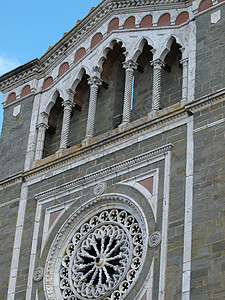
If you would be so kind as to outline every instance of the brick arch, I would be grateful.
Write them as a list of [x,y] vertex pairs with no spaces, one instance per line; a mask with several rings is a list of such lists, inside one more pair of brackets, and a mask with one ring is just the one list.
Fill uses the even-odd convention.
[[140,27],[141,28],[148,28],[152,27],[152,15],[147,15],[141,20]]
[[20,97],[21,98],[26,96],[30,94],[31,92],[30,85],[26,85],[22,90]]
[[135,18],[136,17],[132,16],[127,19],[126,20],[123,26],[123,29],[131,29],[135,28]]
[[44,81],[43,85],[42,86],[42,90],[44,90],[51,86],[53,83],[53,78],[51,77],[47,77]]
[[170,14],[168,13],[166,13],[164,14],[160,17],[158,21],[157,26],[158,27],[170,26]]
[[119,28],[119,19],[117,18],[113,18],[115,19],[112,19],[108,25],[108,35],[111,31],[115,30],[118,30]]
[[189,13],[187,12],[184,12],[180,13],[176,19],[175,24],[175,25],[179,25],[184,23],[189,20]]
[[213,4],[211,0],[204,0],[202,1],[201,2],[199,6],[198,11],[199,12],[201,12],[213,6]]
[[75,54],[74,59],[74,63],[78,62],[86,53],[86,52],[85,48],[81,47],[83,48],[78,49],[76,53]]
[[64,62],[60,67],[58,73],[58,78],[60,78],[69,68],[69,63],[68,62]]
[[16,94],[17,93],[13,92],[8,96],[6,103],[9,104],[14,102],[15,100],[16,102]]
[[95,47],[103,38],[102,33],[96,33],[93,37],[91,41],[91,46],[90,47],[91,49]]

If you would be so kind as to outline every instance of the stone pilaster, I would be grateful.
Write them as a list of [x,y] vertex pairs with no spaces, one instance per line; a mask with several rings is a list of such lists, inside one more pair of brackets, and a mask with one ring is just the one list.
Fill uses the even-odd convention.
[[123,114],[123,120],[121,125],[120,126],[124,127],[125,124],[130,122],[131,101],[132,95],[132,85],[134,70],[137,69],[137,65],[134,61],[130,60],[123,63],[123,67],[124,67],[126,71],[125,78],[125,86],[124,95]]
[[161,70],[165,65],[165,64],[161,59],[157,59],[153,61],[151,61],[151,65],[153,66],[153,86],[152,105],[152,111],[159,110],[160,106],[160,102],[161,86]]
[[35,161],[40,160],[42,158],[44,143],[45,135],[47,128],[48,130],[48,125],[42,122],[37,125],[37,131],[38,129],[37,138],[36,148],[35,157]]
[[70,123],[72,109],[74,106],[75,105],[73,101],[69,100],[67,100],[62,103],[62,104],[64,108],[63,119],[61,135],[60,145],[60,149],[64,149],[67,148],[68,143],[68,139]]
[[187,102],[188,96],[188,60],[186,57],[185,59],[181,59],[180,62],[182,65],[183,72],[182,79],[182,104],[185,104]]
[[95,120],[96,106],[98,89],[101,84],[102,84],[102,80],[95,76],[93,77],[88,79],[88,83],[90,86],[90,91],[89,106],[87,123],[86,132],[86,136],[84,142],[83,140],[83,144],[84,146],[88,144],[89,139],[93,137],[94,131]]

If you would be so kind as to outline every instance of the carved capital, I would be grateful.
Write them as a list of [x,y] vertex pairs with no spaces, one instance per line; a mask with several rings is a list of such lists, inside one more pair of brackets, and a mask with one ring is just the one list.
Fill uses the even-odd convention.
[[188,58],[185,58],[180,60],[180,64],[182,64],[183,68],[187,67],[186,68],[188,67]]
[[92,77],[88,79],[88,83],[91,87],[95,87],[96,88],[101,85],[102,85],[102,80],[99,78],[95,76],[93,77]]
[[43,122],[39,123],[36,127],[38,129],[47,130],[49,126]]
[[62,105],[64,108],[64,110],[67,109],[71,110],[75,105],[76,104],[72,101],[70,100],[66,100],[64,101],[63,101]]
[[130,61],[125,61],[123,64],[123,68],[127,69],[126,70],[126,71],[130,72],[128,71],[133,72],[136,68],[137,70],[137,63],[132,60],[128,60]]
[[154,60],[150,62],[154,69],[162,69],[160,68],[165,67],[165,61],[164,63],[161,59],[158,59]]

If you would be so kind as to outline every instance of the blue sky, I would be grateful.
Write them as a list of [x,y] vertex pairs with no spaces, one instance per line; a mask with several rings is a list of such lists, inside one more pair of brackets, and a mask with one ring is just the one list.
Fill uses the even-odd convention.
[[[62,1],[56,0],[44,0],[34,1],[22,0],[23,1],[14,0],[10,1],[3,1],[1,4],[0,31],[1,40],[0,43],[0,75],[1,75],[35,58],[39,58],[45,53],[49,46],[53,45],[62,37],[64,33],[70,30],[76,23],[78,19],[81,19],[87,15],[91,8],[97,6],[102,0],[84,0],[80,1],[76,0],[66,0]],[[0,131],[2,125],[3,113],[2,104],[0,104]],[[0,92],[0,103],[2,102],[2,95]]]

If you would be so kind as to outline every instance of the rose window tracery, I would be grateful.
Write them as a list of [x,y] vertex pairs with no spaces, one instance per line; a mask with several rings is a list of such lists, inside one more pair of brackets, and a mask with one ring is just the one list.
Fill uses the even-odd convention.
[[76,230],[66,248],[61,261],[60,276],[60,287],[62,298],[70,300],[91,299],[117,300],[123,299],[134,283],[142,265],[144,247],[142,230],[136,218],[129,212],[121,209],[109,209],[95,215],[87,221]]

